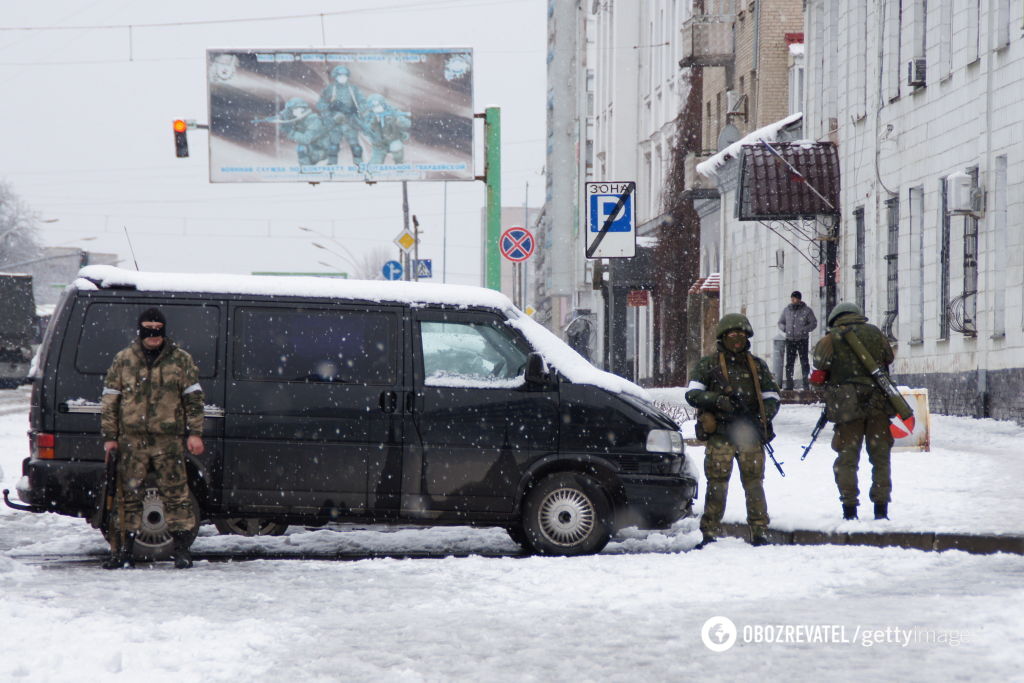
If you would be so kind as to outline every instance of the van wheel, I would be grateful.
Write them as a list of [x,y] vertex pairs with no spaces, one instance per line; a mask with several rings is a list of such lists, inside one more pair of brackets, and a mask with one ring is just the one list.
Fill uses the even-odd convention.
[[528,546],[538,553],[549,555],[580,555],[596,553],[605,547],[611,536],[611,508],[608,497],[602,488],[590,477],[575,473],[560,473],[546,477],[530,490],[524,503],[523,525]]
[[219,534],[228,534],[246,536],[282,536],[288,528],[287,524],[260,518],[250,518],[233,517],[213,520]]
[[[171,557],[173,550],[173,542],[165,519],[163,502],[157,487],[147,487],[144,494],[141,527],[136,537],[132,552],[136,560],[160,561]],[[190,493],[189,498],[195,519],[199,519],[200,511],[198,503],[194,495]],[[199,526],[198,522],[191,532],[190,543],[198,534]],[[110,529],[104,529],[104,535],[109,542]]]

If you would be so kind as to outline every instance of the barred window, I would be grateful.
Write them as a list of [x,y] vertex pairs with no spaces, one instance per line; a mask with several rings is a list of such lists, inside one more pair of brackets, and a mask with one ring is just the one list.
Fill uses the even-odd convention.
[[898,314],[898,262],[899,240],[899,196],[893,196],[885,202],[886,206],[888,233],[887,253],[885,257],[886,263],[886,283],[887,301],[885,315],[882,330],[890,341],[895,341],[894,323]]

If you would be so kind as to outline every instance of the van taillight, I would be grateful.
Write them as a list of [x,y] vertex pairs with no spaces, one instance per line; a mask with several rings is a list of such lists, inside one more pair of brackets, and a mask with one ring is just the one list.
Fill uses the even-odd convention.
[[35,456],[39,459],[54,459],[55,455],[55,439],[53,434],[43,433],[37,433],[35,442],[36,450]]

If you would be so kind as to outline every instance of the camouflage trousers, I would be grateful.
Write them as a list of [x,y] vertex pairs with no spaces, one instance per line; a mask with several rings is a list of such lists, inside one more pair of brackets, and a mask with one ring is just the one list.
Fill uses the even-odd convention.
[[861,445],[866,440],[866,448],[872,468],[872,485],[868,495],[873,503],[890,503],[891,489],[890,453],[894,440],[889,429],[889,416],[872,410],[865,419],[836,424],[831,445],[838,455],[832,466],[842,505],[859,505],[858,470]]
[[154,437],[125,437],[119,440],[120,457],[118,465],[118,471],[122,486],[126,531],[137,531],[141,528],[146,476],[151,469],[155,474],[155,483],[163,502],[165,520],[170,531],[190,531],[197,523],[190,500],[185,460],[185,453],[181,437],[175,436],[158,436]]
[[700,529],[705,535],[716,536],[721,532],[721,521],[725,510],[729,483],[734,459],[738,461],[740,476],[746,498],[747,522],[752,530],[765,529],[770,522],[763,485],[765,469],[765,454],[760,446],[741,449],[719,435],[712,435],[707,442],[704,465],[707,481],[704,510],[700,523]]

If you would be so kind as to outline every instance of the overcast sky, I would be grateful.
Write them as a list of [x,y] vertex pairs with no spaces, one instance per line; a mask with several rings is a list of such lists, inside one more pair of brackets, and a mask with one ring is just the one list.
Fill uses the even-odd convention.
[[[43,243],[116,253],[132,268],[124,227],[128,230],[141,270],[193,272],[326,271],[320,260],[350,271],[350,264],[311,245],[316,240],[345,256],[361,257],[380,247],[397,256],[393,240],[402,228],[401,183],[209,184],[206,131],[189,132],[190,159],[175,158],[171,122],[176,118],[207,119],[205,49],[261,47],[470,47],[474,49],[474,110],[500,105],[502,112],[503,205],[523,206],[528,183],[530,205],[542,204],[544,189],[546,3],[542,0],[368,0],[271,2],[266,0],[182,0],[172,3],[141,3],[130,0],[49,0],[36,3],[5,3],[0,25],[0,32],[0,132],[0,176],[48,222],[41,225]],[[447,187],[447,282],[480,284],[480,210],[486,200],[483,182],[448,182]],[[424,230],[419,257],[432,259],[440,282],[444,217],[444,183],[409,183],[410,207]],[[477,173],[482,175],[482,128],[478,122],[476,141]],[[333,236],[333,243],[297,229],[300,225]]]

